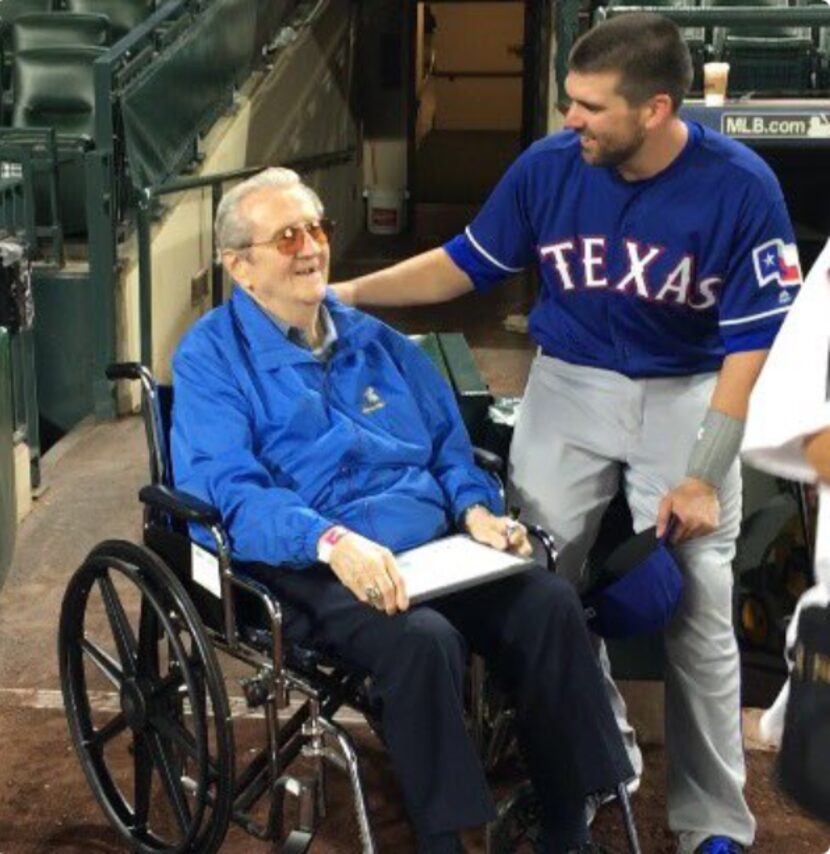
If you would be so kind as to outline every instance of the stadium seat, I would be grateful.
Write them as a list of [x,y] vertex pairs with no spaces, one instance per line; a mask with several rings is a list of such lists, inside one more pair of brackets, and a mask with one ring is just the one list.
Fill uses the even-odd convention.
[[[706,59],[706,33],[704,27],[683,27],[681,30],[692,57],[694,74],[692,85],[692,91],[702,92],[702,67]],[[646,4],[651,7],[676,7],[695,6],[699,5],[700,0],[655,0]],[[608,5],[609,10],[615,6],[632,6],[631,0],[611,0]]]
[[[84,164],[82,154],[91,144],[94,128],[94,107],[93,62],[106,51],[99,47],[66,48],[54,47],[23,51],[15,56],[13,68],[14,101],[12,123],[15,128],[54,128],[57,135],[60,159],[59,180],[59,209],[65,235],[82,234],[86,229]],[[47,187],[44,181],[38,188],[37,210],[45,210]]]
[[154,5],[152,0],[68,0],[67,7],[70,12],[105,15],[109,20],[113,41],[120,39],[134,27],[145,19],[153,11]]
[[[714,58],[730,63],[729,94],[764,93],[808,94],[811,89],[815,52],[809,28],[762,24],[755,24],[714,28],[712,46]],[[710,7],[759,6],[780,7],[789,5],[781,0],[704,0],[704,5]]]
[[104,15],[82,14],[67,12],[48,12],[23,15],[14,21],[11,28],[11,40],[14,53],[42,48],[63,47],[102,47],[108,45],[110,32],[108,19]]
[[2,70],[0,70],[0,78],[2,82],[2,88],[4,92],[8,91],[11,79],[12,47],[12,25],[18,17],[28,14],[40,12],[49,12],[53,7],[52,0],[3,0],[0,10],[0,50],[2,50]]

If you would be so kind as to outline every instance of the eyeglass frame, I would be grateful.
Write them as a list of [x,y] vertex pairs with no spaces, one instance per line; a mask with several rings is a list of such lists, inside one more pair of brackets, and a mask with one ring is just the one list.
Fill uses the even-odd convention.
[[330,244],[336,225],[336,221],[327,217],[320,217],[319,219],[307,221],[298,225],[287,225],[277,234],[266,240],[252,242],[232,249],[232,251],[242,251],[257,246],[272,245],[283,257],[291,257],[296,255],[299,250],[288,253],[283,252],[277,245],[278,241],[285,238],[285,232],[289,230],[301,230],[319,245],[319,241],[309,232],[309,227],[315,224],[321,229],[326,238],[326,245]]

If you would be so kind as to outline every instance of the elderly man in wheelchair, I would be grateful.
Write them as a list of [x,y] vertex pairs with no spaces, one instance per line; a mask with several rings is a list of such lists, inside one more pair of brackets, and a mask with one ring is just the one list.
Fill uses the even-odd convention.
[[[200,320],[185,336],[173,360],[172,464],[177,491],[143,490],[151,518],[166,510],[188,523],[200,555],[220,554],[222,602],[204,634],[182,585],[156,561],[102,544],[69,586],[61,625],[61,661],[71,728],[88,777],[108,815],[138,850],[209,851],[220,845],[230,817],[263,838],[277,838],[282,792],[297,792],[285,772],[287,743],[299,733],[306,737],[298,751],[324,762],[339,750],[352,779],[363,851],[375,850],[350,743],[330,719],[339,702],[361,697],[387,748],[422,852],[461,852],[460,831],[490,822],[496,816],[481,761],[465,724],[464,671],[469,652],[482,655],[493,678],[514,701],[517,737],[539,805],[541,829],[534,843],[541,852],[599,851],[590,841],[583,804],[590,793],[619,791],[633,774],[609,707],[577,597],[566,583],[539,566],[411,606],[394,554],[460,529],[494,549],[530,554],[526,529],[504,516],[496,482],[477,465],[451,391],[416,345],[377,320],[338,303],[327,291],[330,227],[316,194],[287,169],[269,169],[226,193],[217,212],[216,241],[235,288],[229,301]],[[244,684],[251,705],[279,706],[279,690],[298,689],[310,699],[301,721],[283,726],[266,709],[270,748],[234,782],[232,746],[221,718],[229,717],[210,642],[258,667],[258,676]],[[134,731],[135,804],[115,794],[101,757],[108,737],[128,726]],[[102,726],[94,725],[83,690],[82,658],[89,658],[120,687],[121,714]],[[97,579],[120,659],[114,661],[84,636],[81,613]],[[112,589],[113,567],[126,577],[140,563],[145,581],[137,638]],[[171,842],[150,826],[149,777],[154,768],[173,807]],[[232,603],[242,595],[268,602],[270,633],[241,630]],[[264,826],[248,817],[246,809],[267,790],[276,801]],[[310,827],[309,811],[324,811],[320,790],[301,800],[301,827]],[[251,651],[257,638],[270,638],[273,667]],[[290,837],[282,850],[305,850],[311,834]],[[167,638],[166,666],[149,649],[158,638]],[[314,681],[321,668],[303,655],[325,655],[324,688]],[[153,550],[173,562],[162,536]]]

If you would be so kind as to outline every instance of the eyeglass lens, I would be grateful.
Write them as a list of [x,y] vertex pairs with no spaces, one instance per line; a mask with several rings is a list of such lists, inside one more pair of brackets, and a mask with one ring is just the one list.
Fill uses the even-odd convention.
[[326,219],[314,221],[297,226],[289,226],[282,233],[276,242],[277,249],[284,255],[294,255],[300,252],[303,246],[306,232],[319,245],[327,245],[333,230],[333,221]]

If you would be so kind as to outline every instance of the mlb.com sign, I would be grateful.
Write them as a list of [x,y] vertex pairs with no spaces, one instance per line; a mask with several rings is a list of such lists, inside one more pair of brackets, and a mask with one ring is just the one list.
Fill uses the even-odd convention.
[[830,138],[830,115],[823,113],[762,113],[737,112],[721,114],[721,131],[726,135],[739,138],[743,137],[759,138]]

